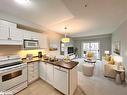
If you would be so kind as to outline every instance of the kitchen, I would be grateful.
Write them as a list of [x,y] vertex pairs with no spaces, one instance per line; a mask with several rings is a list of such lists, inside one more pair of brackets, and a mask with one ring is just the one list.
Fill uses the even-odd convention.
[[53,37],[53,33],[45,33],[35,32],[25,29],[18,28],[18,24],[3,20],[0,20],[0,70],[0,91],[6,92],[11,90],[12,94],[15,94],[26,88],[31,84],[35,82],[36,80],[41,79],[45,81],[53,87],[55,88],[62,93],[66,95],[73,95],[77,87],[77,66],[78,62],[76,62],[68,60],[63,60],[64,56],[62,56],[58,53],[60,53],[60,49],[58,48],[58,50],[54,51],[49,51],[48,46],[49,42],[53,40],[54,40],[55,37],[59,37],[55,39],[58,46],[59,47],[60,47],[60,41],[62,36],[60,35],[60,37],[55,35],[59,35],[60,34],[54,34],[54,36]]

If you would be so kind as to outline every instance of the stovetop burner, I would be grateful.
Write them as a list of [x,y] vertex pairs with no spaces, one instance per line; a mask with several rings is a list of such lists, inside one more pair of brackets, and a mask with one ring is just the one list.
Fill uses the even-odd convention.
[[24,62],[22,61],[16,61],[18,62],[14,62],[6,64],[0,65],[0,69],[3,68],[12,66],[22,64]]

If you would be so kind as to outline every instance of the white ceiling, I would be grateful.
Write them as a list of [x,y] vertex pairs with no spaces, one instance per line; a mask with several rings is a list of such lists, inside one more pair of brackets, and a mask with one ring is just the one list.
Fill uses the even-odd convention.
[[[41,27],[42,29],[46,29],[57,32],[62,33],[64,33],[64,27],[67,26],[68,28],[68,35],[72,37],[86,36],[93,35],[106,34],[111,33],[126,19],[127,15],[127,0],[86,0],[85,1],[87,1],[88,7],[85,7],[84,1],[85,0],[30,0],[31,3],[27,5],[20,5],[13,0],[0,0],[0,17],[2,12],[3,13],[4,13],[11,16],[12,17],[17,17],[13,19],[10,20],[14,20],[18,23],[21,23],[21,21],[22,20],[26,20],[24,21],[28,22],[27,25],[32,26],[30,25]],[[20,21],[14,19],[18,19],[20,18],[21,19]],[[25,26],[26,23],[24,23]]]

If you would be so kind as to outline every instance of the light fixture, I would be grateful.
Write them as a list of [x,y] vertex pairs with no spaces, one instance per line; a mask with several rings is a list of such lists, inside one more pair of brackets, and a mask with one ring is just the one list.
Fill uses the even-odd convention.
[[14,1],[21,5],[29,5],[30,1],[31,0],[16,0]]
[[62,42],[65,43],[66,43],[70,42],[70,38],[66,37],[66,34],[67,27],[63,28],[65,29],[65,37],[63,39],[62,37]]
[[117,69],[120,69],[120,66],[123,60],[121,56],[114,56],[114,60],[117,64],[116,65]]

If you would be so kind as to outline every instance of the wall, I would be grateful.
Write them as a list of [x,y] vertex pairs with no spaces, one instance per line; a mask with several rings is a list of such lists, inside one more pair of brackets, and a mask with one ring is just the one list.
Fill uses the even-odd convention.
[[[126,79],[127,77],[127,21],[126,21],[120,25],[118,29],[117,27],[117,30],[113,32],[112,37],[112,46],[115,41],[120,41],[121,47],[120,45],[121,49],[121,53],[120,51],[121,54],[120,54],[123,58],[123,64],[125,65],[126,71]],[[112,48],[112,52],[113,54],[113,50]]]
[[101,58],[104,54],[104,51],[107,50],[109,50],[111,53],[111,34],[106,34],[108,35],[100,35],[96,36],[82,37],[77,37],[73,38],[74,42],[74,46],[78,48],[78,54],[80,58],[82,55],[82,43],[85,42],[99,42],[100,44],[100,56]]

